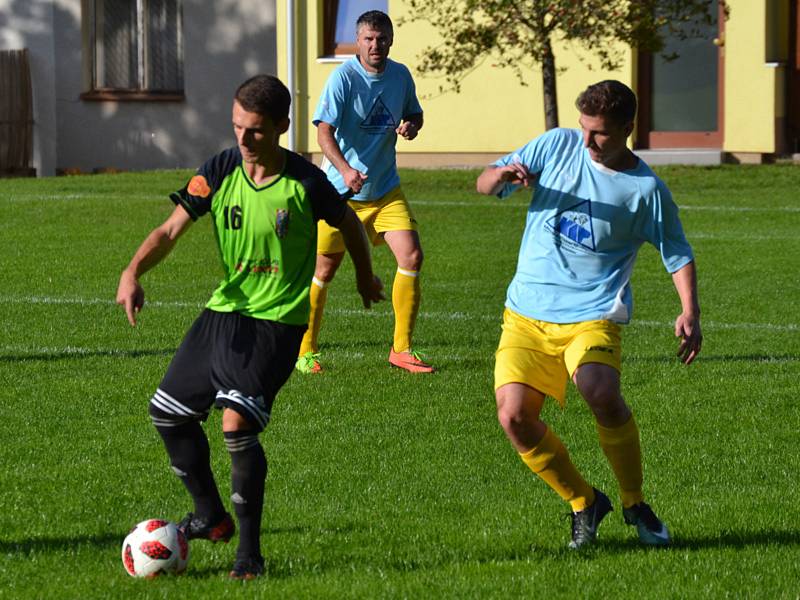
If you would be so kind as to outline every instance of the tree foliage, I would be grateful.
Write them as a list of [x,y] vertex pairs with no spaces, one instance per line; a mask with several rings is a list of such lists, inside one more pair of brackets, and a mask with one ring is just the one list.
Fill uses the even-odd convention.
[[[718,20],[717,12],[710,0],[488,0],[406,0],[410,14],[399,22],[426,21],[435,26],[441,41],[424,49],[417,67],[422,74],[444,76],[445,83],[439,89],[460,91],[461,80],[485,60],[490,59],[494,65],[511,69],[523,85],[525,73],[540,65],[543,79],[546,123],[548,128],[557,126],[556,89],[557,70],[552,44],[564,42],[582,47],[596,58],[604,69],[613,70],[621,67],[623,56],[616,41],[646,52],[662,53],[668,38],[686,39],[699,36]],[[724,0],[719,0],[726,15],[728,10]]]

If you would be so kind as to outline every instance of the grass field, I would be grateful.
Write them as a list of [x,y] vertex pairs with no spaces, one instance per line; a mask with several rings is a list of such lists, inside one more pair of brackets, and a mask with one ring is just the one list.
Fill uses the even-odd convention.
[[[791,166],[742,167],[672,168],[659,171],[673,191],[697,256],[705,338],[702,356],[688,369],[676,360],[672,324],[680,304],[654,248],[643,248],[634,278],[635,320],[625,329],[623,385],[642,432],[647,496],[676,537],[672,548],[654,551],[638,547],[633,529],[623,525],[612,475],[599,449],[590,412],[571,388],[565,411],[548,402],[543,416],[570,448],[573,459],[592,483],[608,492],[618,507],[603,524],[597,546],[579,555],[568,551],[568,508],[523,466],[504,437],[493,412],[492,369],[505,289],[512,276],[528,198],[520,193],[504,202],[476,195],[471,171],[406,171],[400,175],[419,220],[426,258],[416,342],[441,368],[434,376],[415,376],[387,368],[392,316],[386,303],[365,314],[360,308],[349,263],[333,283],[322,338],[327,372],[317,377],[294,376],[279,395],[264,441],[270,463],[263,538],[269,576],[244,586],[226,580],[235,547],[195,544],[187,575],[153,581],[132,580],[124,572],[118,555],[129,526],[147,517],[181,518],[190,504],[147,417],[147,403],[178,343],[214,287],[220,273],[208,221],[195,225],[167,260],[143,279],[148,301],[137,328],[131,329],[113,300],[119,273],[142,238],[171,211],[166,194],[184,183],[187,171],[0,182],[0,598],[258,597],[569,598],[800,597],[800,441],[798,409],[800,353],[800,168]],[[223,496],[229,496],[229,461],[222,442],[218,413],[208,421],[214,463]],[[394,263],[384,247],[374,253],[377,272],[390,282]]]

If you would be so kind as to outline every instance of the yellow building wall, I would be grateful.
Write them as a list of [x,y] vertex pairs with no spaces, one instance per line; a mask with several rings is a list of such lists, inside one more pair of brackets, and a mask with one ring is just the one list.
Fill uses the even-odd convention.
[[776,114],[777,99],[782,97],[782,90],[777,89],[782,82],[782,66],[770,66],[766,61],[767,1],[745,0],[730,0],[731,12],[725,28],[724,133],[723,150],[731,152],[775,153],[775,118],[782,115]]
[[[461,92],[437,92],[442,80],[420,75],[416,68],[420,51],[436,38],[434,27],[418,22],[395,27],[395,41],[390,53],[391,58],[408,66],[414,78],[425,116],[425,125],[419,137],[413,141],[398,140],[397,153],[502,153],[515,149],[545,130],[541,80],[541,72],[533,66],[526,77],[527,86],[522,86],[511,70],[493,67],[490,58],[463,80]],[[304,152],[319,152],[315,130],[311,122],[317,100],[329,75],[343,60],[317,59],[322,55],[320,4],[313,2],[297,2],[296,66],[296,87],[294,91],[296,130],[296,150]],[[575,98],[588,84],[610,76],[632,85],[631,52],[626,48],[620,47],[626,66],[617,73],[601,72],[591,61],[581,62],[575,48],[556,48],[556,66],[568,69],[558,77],[558,103],[561,126],[576,127],[578,113],[574,106]],[[279,77],[286,82],[287,53],[285,29],[286,3],[278,0],[277,12]],[[404,12],[401,2],[390,3],[390,13],[395,23]]]
[[[545,130],[540,69],[532,65],[526,76],[527,87],[520,84],[513,72],[493,66],[490,57],[463,80],[461,92],[437,92],[442,80],[421,76],[416,67],[421,50],[437,39],[435,29],[427,23],[418,22],[395,26],[395,38],[390,57],[408,66],[416,81],[418,94],[425,113],[425,126],[419,137],[413,141],[398,140],[398,153],[481,153],[495,155],[513,150]],[[767,30],[767,0],[728,0],[732,14],[726,25],[724,88],[724,150],[730,152],[771,153],[775,151],[775,118],[781,116],[781,67],[770,66],[764,61]],[[296,85],[293,94],[295,105],[296,149],[302,152],[320,152],[311,118],[327,77],[344,59],[322,59],[321,0],[296,0]],[[558,75],[558,105],[561,126],[574,127],[579,117],[573,101],[588,84],[607,78],[619,79],[636,90],[636,56],[628,47],[619,46],[623,59],[621,68],[614,72],[602,71],[587,52],[577,47],[556,46],[556,66],[566,70]],[[286,0],[277,0],[277,32],[279,77],[287,80],[286,15]],[[389,11],[395,23],[407,12],[402,0],[391,0]]]

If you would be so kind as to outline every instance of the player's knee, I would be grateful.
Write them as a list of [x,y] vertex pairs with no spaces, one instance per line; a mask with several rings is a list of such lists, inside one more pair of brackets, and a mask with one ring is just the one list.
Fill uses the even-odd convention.
[[421,247],[417,246],[408,251],[408,252],[398,259],[398,266],[404,269],[415,271],[421,270],[424,258],[424,254]]
[[328,282],[332,281],[343,259],[344,253],[336,253],[338,254],[322,255],[318,255],[316,263],[314,276],[318,279],[324,282]]
[[423,250],[418,246],[410,255],[410,260],[413,266],[413,269],[418,271],[421,269],[424,259],[424,255]]
[[255,396],[249,396],[234,389],[226,391],[218,391],[216,401],[216,407],[223,409],[222,427],[224,432],[233,431],[252,431],[257,434],[263,430],[269,422],[272,403],[271,399],[265,399],[263,395]]
[[223,410],[222,421],[222,425],[223,433],[227,436],[228,433],[240,433],[240,432],[257,435],[258,429],[256,425],[252,423],[243,415],[232,408],[226,408]]
[[521,427],[527,419],[520,403],[516,402],[505,393],[501,389],[496,392],[496,400],[497,418],[502,428],[508,433],[517,430]]
[[625,417],[630,412],[619,390],[618,386],[610,385],[604,386],[598,385],[582,389],[581,393],[595,416],[602,421],[607,422],[616,422]]

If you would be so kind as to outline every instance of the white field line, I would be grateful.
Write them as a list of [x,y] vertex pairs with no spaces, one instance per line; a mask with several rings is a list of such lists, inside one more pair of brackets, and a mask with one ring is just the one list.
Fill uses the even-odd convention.
[[798,242],[800,239],[797,235],[769,235],[749,234],[725,235],[702,233],[695,233],[690,230],[686,232],[686,236],[690,243],[695,240],[717,240],[751,242],[773,241],[777,240],[793,242]]
[[[713,206],[691,205],[679,205],[679,209],[685,211],[692,211],[696,210],[703,211],[728,212],[800,212],[800,207],[790,206],[761,206],[757,207]],[[499,199],[491,202],[481,201],[438,201],[414,200],[410,202],[412,206],[428,206],[432,207],[441,206],[476,207],[486,208],[489,207],[504,207],[521,208],[527,205],[522,203],[504,201]]]
[[[71,194],[14,194],[0,199],[10,202],[58,201],[93,200],[111,198],[115,194],[91,193],[87,194],[83,193],[73,193]],[[138,194],[135,193],[126,195],[126,200],[169,200],[169,196],[165,194],[151,195],[153,194]]]
[[[709,206],[697,205],[679,205],[680,210],[693,211],[738,212],[800,212],[800,207],[794,206],[736,206],[714,205]],[[64,200],[69,201],[87,199],[100,199],[108,197],[114,194],[92,193],[48,194],[23,194],[17,193],[1,199],[11,202],[19,202],[43,200],[51,201]],[[493,207],[505,207],[520,208],[526,205],[516,202],[509,202],[501,200],[461,201],[436,201],[423,199],[411,201],[412,206],[475,207],[482,208]],[[168,194],[133,194],[128,196],[129,199],[156,200],[168,200]]]
[[[113,300],[94,298],[75,298],[40,296],[0,296],[0,303],[13,304],[70,305],[97,305],[112,306],[116,304]],[[730,323],[711,321],[703,321],[703,327],[707,329],[738,330],[757,330],[787,332],[800,331],[800,323],[785,323],[781,324],[744,322]],[[444,321],[483,321],[501,323],[502,306],[498,305],[496,314],[484,314],[476,315],[458,311],[420,311],[420,318]],[[325,313],[351,317],[393,318],[393,313],[387,308],[374,310],[352,309],[332,309]],[[201,309],[206,303],[177,301],[147,301],[144,307],[171,308],[188,308]],[[673,321],[651,321],[634,319],[629,326],[636,327],[673,328]]]

